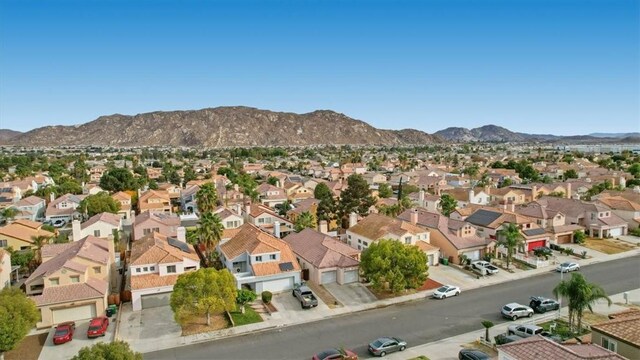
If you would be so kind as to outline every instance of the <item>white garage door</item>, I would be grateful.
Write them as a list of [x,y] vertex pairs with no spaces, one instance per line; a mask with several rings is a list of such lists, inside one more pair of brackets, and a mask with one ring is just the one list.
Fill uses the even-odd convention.
[[338,271],[335,270],[331,271],[325,271],[321,273],[321,284],[335,283],[337,280],[337,272]]
[[269,291],[275,293],[284,291],[289,290],[293,288],[293,276],[288,278],[268,281],[263,282],[262,287],[262,291]]
[[480,250],[476,250],[476,251],[465,252],[464,255],[466,255],[468,259],[472,260],[479,260],[480,258]]
[[142,295],[141,297],[142,305],[142,309],[144,309],[165,306],[169,306],[170,302],[171,292],[167,292],[163,293],[147,295]]
[[610,229],[609,232],[610,236],[614,237],[621,236],[622,234],[622,229],[620,228],[613,228],[615,229]]
[[358,270],[353,270],[349,271],[345,271],[344,274],[344,284],[358,282]]
[[96,317],[96,311],[95,304],[88,304],[82,306],[67,308],[64,309],[52,310],[53,319],[53,323],[57,324],[68,321],[74,321],[93,318]]

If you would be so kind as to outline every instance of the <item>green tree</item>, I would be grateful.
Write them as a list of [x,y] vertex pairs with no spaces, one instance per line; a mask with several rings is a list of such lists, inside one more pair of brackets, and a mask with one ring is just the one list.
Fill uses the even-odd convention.
[[314,215],[307,211],[305,211],[300,214],[297,218],[294,225],[295,232],[299,232],[306,228],[315,228],[317,223]]
[[132,173],[128,169],[122,168],[115,168],[106,171],[103,175],[100,180],[100,187],[105,190],[113,192],[124,191],[132,191],[138,189],[138,184]]
[[207,319],[207,325],[211,324],[210,318],[212,313],[217,313],[225,311],[232,311],[236,305],[237,290],[234,277],[227,269],[217,270],[210,268],[202,268],[198,270],[182,274],[178,278],[172,292],[170,302],[171,307],[174,312],[175,320],[182,325],[189,317],[206,315]]
[[273,186],[276,186],[278,182],[278,178],[271,176],[269,176],[267,180],[267,183]]
[[213,183],[206,183],[202,185],[196,194],[196,200],[198,208],[198,211],[202,214],[214,211],[217,206],[217,191]]
[[314,198],[319,200],[318,206],[316,212],[316,214],[318,221],[324,220],[329,221],[334,218],[335,206],[335,202],[332,191],[329,188],[325,183],[320,183],[315,187],[314,192]]
[[586,235],[583,230],[575,230],[573,234],[573,237],[574,243],[581,244],[583,244],[584,243],[587,236]]
[[80,211],[90,217],[94,216],[94,215],[106,212],[108,213],[117,214],[121,207],[121,204],[110,196],[108,192],[102,191],[97,194],[88,196],[81,201],[79,207],[80,207]]
[[15,217],[18,213],[18,209],[12,207],[8,207],[0,211],[0,216],[6,220],[7,222],[11,222]]
[[511,178],[506,178],[501,181],[499,185],[499,188],[502,188],[510,186],[514,183],[513,182]]
[[221,240],[224,229],[224,227],[220,218],[218,215],[210,212],[206,212],[200,216],[200,222],[198,228],[199,243],[204,245],[207,252],[212,252]]
[[0,358],[3,358],[5,352],[12,350],[28,333],[36,324],[40,317],[40,314],[33,300],[27,297],[19,288],[9,287],[0,291]]
[[40,235],[36,236],[32,236],[31,240],[32,240],[33,244],[35,247],[35,259],[36,265],[40,265],[42,262],[42,248],[45,245],[50,243],[52,239],[48,236],[44,235]]
[[197,175],[191,165],[185,165],[183,168],[184,175],[183,177],[183,181],[185,184],[190,181],[197,179]]
[[497,232],[498,238],[498,245],[504,246],[507,250],[507,270],[509,267],[515,250],[524,243],[524,239],[520,232],[519,227],[513,223],[509,223]]
[[389,198],[394,194],[390,185],[386,183],[382,183],[379,185],[378,192],[378,196],[381,198]]
[[416,246],[409,246],[395,240],[383,239],[373,243],[366,249],[362,252],[360,267],[364,277],[370,280],[374,289],[378,290],[383,289],[398,293],[406,289],[414,289],[420,287],[424,282],[428,276],[427,255]]
[[442,194],[440,200],[439,207],[442,214],[448,217],[456,210],[457,205],[457,201],[451,195],[447,194]]
[[577,179],[578,177],[578,173],[573,169],[569,169],[563,173],[563,177],[565,181],[568,179]]
[[339,205],[339,216],[342,220],[342,224],[345,229],[348,225],[348,218],[351,213],[355,212],[363,216],[367,215],[370,207],[375,204],[376,200],[370,195],[369,186],[365,179],[360,174],[350,175],[347,180],[348,184],[347,189],[342,192]]
[[91,346],[81,348],[78,354],[70,359],[75,360],[142,360],[143,358],[142,354],[134,351],[130,347],[128,343],[120,340],[115,341],[110,343],[100,342]]
[[569,326],[574,331],[576,324],[578,334],[582,328],[582,322],[583,312],[587,309],[593,313],[592,305],[602,299],[606,300],[610,306],[612,302],[601,287],[595,284],[587,282],[583,275],[579,273],[572,273],[571,279],[561,281],[552,291],[557,298],[561,296],[568,299],[569,317]]
[[290,209],[291,211],[291,203],[289,200],[285,200],[283,203],[274,205],[276,210],[277,210],[279,215],[284,217],[287,216],[287,213]]
[[481,322],[481,323],[485,329],[485,341],[490,341],[489,333],[489,329],[494,326],[494,323],[490,321],[486,320],[485,320]]
[[240,304],[241,312],[243,315],[245,312],[245,305],[252,302],[256,300],[257,296],[258,295],[254,292],[250,290],[243,289],[239,289],[238,291],[237,289],[236,301],[239,306]]

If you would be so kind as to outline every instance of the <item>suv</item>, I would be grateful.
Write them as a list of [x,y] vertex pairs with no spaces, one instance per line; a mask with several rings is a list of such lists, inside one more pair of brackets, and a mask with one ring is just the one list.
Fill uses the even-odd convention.
[[530,307],[516,303],[509,303],[504,306],[501,310],[501,314],[505,317],[510,319],[515,320],[522,317],[529,317],[533,316],[534,311]]
[[540,296],[532,297],[529,305],[535,312],[540,313],[544,313],[548,311],[559,310],[560,304],[556,300],[545,298]]
[[534,325],[510,325],[508,328],[508,335],[516,335],[524,338],[543,333],[544,328]]

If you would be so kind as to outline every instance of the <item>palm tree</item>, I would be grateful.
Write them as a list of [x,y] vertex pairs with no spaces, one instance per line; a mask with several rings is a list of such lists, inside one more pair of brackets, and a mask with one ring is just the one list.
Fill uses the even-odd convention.
[[485,329],[485,341],[490,342],[489,333],[489,329],[494,326],[494,323],[490,321],[486,320],[485,320],[481,322],[481,323]]
[[206,183],[202,185],[196,194],[196,200],[199,212],[203,214],[211,212],[216,208],[217,204],[217,191],[213,183]]
[[522,245],[524,239],[520,232],[519,228],[516,224],[512,223],[508,223],[505,227],[498,231],[498,244],[503,246],[507,248],[507,269],[509,268],[510,264],[514,251],[514,249]]
[[219,216],[211,212],[201,214],[203,215],[200,218],[200,223],[198,229],[199,243],[205,246],[206,252],[210,252],[215,249],[215,248],[220,241],[221,240],[224,228],[221,220]]
[[558,298],[560,296],[568,298],[569,316],[569,326],[573,331],[576,320],[578,332],[581,330],[583,313],[586,308],[593,313],[592,305],[600,299],[606,299],[609,305],[613,303],[601,287],[596,284],[587,282],[583,275],[579,273],[573,273],[570,279],[561,281],[553,290],[554,295]]
[[306,228],[315,228],[316,222],[315,216],[309,212],[305,211],[300,214],[296,220],[294,226],[295,231],[298,232],[302,231]]
[[50,243],[51,238],[47,236],[43,235],[39,235],[37,236],[33,236],[31,237],[33,244],[36,248],[35,257],[36,264],[39,265],[42,263],[42,259],[41,250],[43,246]]

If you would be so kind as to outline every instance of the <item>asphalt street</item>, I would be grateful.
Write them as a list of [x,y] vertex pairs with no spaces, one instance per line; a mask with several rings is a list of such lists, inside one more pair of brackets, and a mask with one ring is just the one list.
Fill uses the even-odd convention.
[[[461,292],[460,296],[443,300],[427,299],[346,315],[315,322],[165,350],[144,354],[144,359],[309,359],[316,353],[331,347],[342,347],[354,350],[360,355],[365,356],[367,343],[380,336],[397,336],[407,341],[410,346],[428,343],[480,329],[482,319],[499,323],[507,321],[500,316],[500,309],[505,303],[514,302],[528,304],[530,296],[539,295],[552,297],[552,290],[560,280],[560,273],[551,272],[506,283]],[[640,288],[640,257],[636,256],[582,267],[581,271],[588,281],[601,285],[607,293],[612,294]]]

